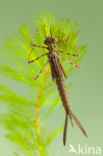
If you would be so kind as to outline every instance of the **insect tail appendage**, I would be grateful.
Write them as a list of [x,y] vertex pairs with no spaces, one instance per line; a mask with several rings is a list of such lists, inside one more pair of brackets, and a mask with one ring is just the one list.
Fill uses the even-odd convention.
[[68,114],[69,116],[72,127],[74,127],[72,117],[72,113],[71,110]]
[[64,147],[66,145],[66,141],[67,133],[68,121],[68,113],[66,112],[65,122],[64,127],[63,137],[63,141]]
[[88,137],[86,131],[85,130],[78,119],[77,118],[70,110],[69,114],[67,110],[66,113],[64,128],[63,137],[63,143],[65,147],[66,143],[67,132],[68,122],[68,116],[69,116],[71,123],[71,124],[74,128],[72,119],[74,119],[74,120],[76,123],[78,127],[79,127],[83,134],[86,138]]
[[77,125],[80,129],[86,138],[88,137],[86,132],[84,128],[83,127],[80,122],[74,114],[72,112],[72,118],[73,118]]

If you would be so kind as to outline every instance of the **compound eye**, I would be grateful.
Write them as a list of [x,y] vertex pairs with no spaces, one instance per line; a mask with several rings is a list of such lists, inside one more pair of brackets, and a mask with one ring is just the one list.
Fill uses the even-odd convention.
[[56,43],[56,39],[54,37],[53,39],[53,43]]
[[44,44],[46,44],[46,40],[44,40]]
[[46,40],[44,40],[44,44],[48,45],[46,44],[48,44]]

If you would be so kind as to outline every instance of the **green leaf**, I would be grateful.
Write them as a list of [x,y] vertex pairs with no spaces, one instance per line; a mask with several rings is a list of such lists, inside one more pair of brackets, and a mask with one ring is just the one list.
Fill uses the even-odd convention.
[[50,136],[47,141],[47,144],[52,142],[56,136],[57,137],[63,130],[63,126],[61,126],[55,130]]

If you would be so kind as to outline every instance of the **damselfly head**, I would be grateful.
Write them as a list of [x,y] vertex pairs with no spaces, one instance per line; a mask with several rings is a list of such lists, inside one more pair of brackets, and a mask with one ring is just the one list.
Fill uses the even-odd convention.
[[48,45],[53,44],[57,43],[56,42],[56,39],[52,37],[48,36],[50,37],[48,37],[44,40],[44,44]]

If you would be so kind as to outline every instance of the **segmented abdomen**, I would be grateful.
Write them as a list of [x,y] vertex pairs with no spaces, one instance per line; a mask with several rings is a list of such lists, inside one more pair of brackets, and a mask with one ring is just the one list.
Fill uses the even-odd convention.
[[49,60],[51,68],[51,71],[52,79],[57,81],[56,82],[58,88],[59,94],[61,98],[62,102],[66,112],[65,124],[64,127],[63,140],[64,146],[66,143],[67,128],[68,120],[68,114],[72,125],[73,127],[73,123],[72,118],[73,118],[80,129],[85,136],[87,137],[87,134],[85,130],[82,126],[78,119],[77,118],[72,112],[70,106],[69,99],[67,95],[66,87],[63,77],[63,73],[61,72],[63,72],[60,65],[60,61],[59,57],[55,57],[55,55],[53,56],[54,55],[50,56],[49,55]]
[[56,83],[58,88],[59,94],[60,96],[64,107],[67,112],[70,113],[71,108],[70,110],[70,104],[69,99],[67,95],[66,87],[63,77],[57,77],[56,79]]
[[54,80],[55,78],[58,89],[59,93],[60,96],[64,107],[67,112],[70,113],[71,110],[70,107],[69,99],[67,95],[66,87],[63,77],[62,71],[59,63],[60,61],[58,57],[52,57],[52,60],[50,57],[49,63],[50,61],[51,69],[52,79]]

